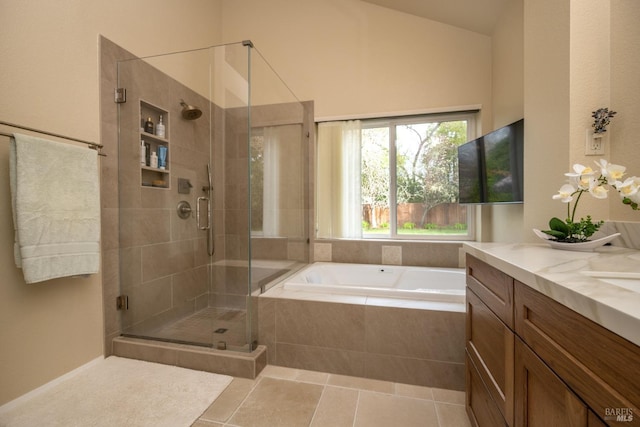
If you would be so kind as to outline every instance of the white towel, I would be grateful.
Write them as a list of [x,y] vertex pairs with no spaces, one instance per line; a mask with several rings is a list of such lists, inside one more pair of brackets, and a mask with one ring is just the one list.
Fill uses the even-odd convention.
[[39,282],[59,277],[93,274],[99,272],[100,258],[100,199],[97,151],[86,148],[25,135],[16,134],[11,138],[10,159],[10,177],[15,235],[14,255],[17,266],[23,269],[24,278],[27,283]]

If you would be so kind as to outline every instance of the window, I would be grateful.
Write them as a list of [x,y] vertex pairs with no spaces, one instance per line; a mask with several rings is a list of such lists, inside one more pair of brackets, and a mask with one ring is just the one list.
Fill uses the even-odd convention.
[[457,147],[475,136],[475,113],[458,113],[454,114],[320,123],[318,127],[317,201],[317,237],[429,239],[469,239],[473,237],[471,209],[457,203],[458,191]]
[[304,207],[305,171],[304,163],[306,156],[302,136],[302,126],[298,124],[284,124],[280,125],[252,128],[250,142],[250,156],[251,232],[252,236],[297,238],[305,235],[306,216]]

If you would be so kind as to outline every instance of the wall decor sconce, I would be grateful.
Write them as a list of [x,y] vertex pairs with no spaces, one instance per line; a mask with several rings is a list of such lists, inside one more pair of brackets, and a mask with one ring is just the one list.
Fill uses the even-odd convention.
[[586,146],[585,155],[604,155],[605,153],[604,146],[606,138],[606,128],[610,123],[610,119],[618,112],[608,110],[608,108],[604,107],[592,112],[592,116],[594,119],[592,126],[593,129],[587,129],[586,136]]
[[609,111],[605,106],[604,108],[600,108],[592,112],[592,117],[594,118],[594,122],[592,125],[595,134],[598,134],[606,132],[606,126],[610,125],[610,120],[617,112],[613,111]]

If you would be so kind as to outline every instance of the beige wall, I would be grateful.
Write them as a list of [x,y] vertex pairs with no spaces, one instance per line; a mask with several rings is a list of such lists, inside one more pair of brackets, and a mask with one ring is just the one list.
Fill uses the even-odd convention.
[[[611,0],[611,95],[610,108],[619,112],[612,121],[609,138],[611,142],[609,147],[610,161],[627,166],[630,175],[640,176],[640,150],[639,146],[640,124],[640,61],[640,25],[640,2],[627,0]],[[640,212],[631,210],[620,203],[616,195],[610,198],[611,210],[611,219],[631,221],[640,221]]]
[[[495,31],[492,38],[492,83],[493,127],[485,131],[496,129],[518,120],[524,117],[524,0],[512,0],[497,22]],[[514,242],[521,241],[523,237],[523,204],[510,204],[506,205],[488,205],[478,208],[478,239],[484,241],[491,241]]]
[[453,106],[481,105],[483,109],[482,124],[485,129],[491,127],[491,37],[478,34],[356,0],[299,0],[294,2],[286,0],[237,0],[223,2],[223,33],[226,42],[249,38],[301,100],[314,99],[316,119],[380,115],[391,113],[449,108]]
[[[3,62],[0,77],[0,120],[11,122],[90,140],[99,140],[100,130],[99,113],[98,34],[102,34],[140,56],[217,44],[220,38],[220,1],[190,0],[188,8],[182,1],[118,0],[113,1],[85,0],[38,1],[0,0],[0,56]],[[59,279],[27,286],[13,263],[12,248],[13,239],[8,178],[8,138],[0,137],[0,342],[0,404],[7,402],[90,361],[103,353],[103,328],[101,282],[100,277],[95,275],[88,279]]]
[[[525,204],[520,206],[490,206],[482,208],[481,238],[486,241],[535,241],[531,228],[545,227],[550,216],[565,216],[567,206],[550,199],[564,181],[563,175],[575,162],[593,166],[593,161],[603,158],[627,166],[630,175],[639,175],[640,151],[635,148],[640,126],[636,119],[640,114],[638,71],[640,67],[640,50],[636,48],[640,33],[637,24],[640,14],[640,3],[621,0],[606,2],[595,0],[569,0],[555,1],[523,0],[524,8],[515,0],[501,18],[493,38],[493,115],[496,128],[513,120],[520,101],[526,118],[525,179]],[[599,107],[608,107],[619,112],[609,128],[605,156],[585,156],[585,136],[593,121],[590,114]],[[618,196],[612,192],[608,203],[587,197],[581,201],[578,215],[590,214],[596,219],[639,221],[640,216],[620,203]],[[517,16],[522,16],[523,40],[518,37]],[[517,68],[521,61],[520,52],[525,52],[522,76],[518,75]],[[520,84],[523,95],[517,90]]]
[[505,10],[499,18],[492,39],[492,85],[493,125],[492,129],[496,129],[523,118],[524,114],[524,33],[523,29],[524,19],[524,0],[511,0]]
[[[594,167],[593,162],[603,158],[610,159],[610,151],[607,144],[605,156],[585,156],[586,134],[587,130],[592,130],[591,126],[594,120],[591,116],[592,112],[601,107],[612,107],[610,93],[611,82],[610,73],[610,3],[599,0],[571,0],[570,33],[570,146],[569,151],[570,161],[566,168],[567,173],[575,162]],[[609,219],[609,203],[590,197],[583,197],[576,212],[577,217],[591,214],[594,219]],[[556,175],[559,185],[548,194],[553,194],[562,183],[560,175]],[[566,209],[562,211],[558,208],[558,213],[566,214]],[[565,204],[560,204],[560,208],[565,208]]]
[[[569,163],[570,75],[570,44],[569,36],[570,0],[524,0],[524,110],[526,123],[525,128],[525,168],[524,191],[525,203],[523,217],[525,230],[543,227],[548,219],[561,213],[557,201],[551,200],[551,195],[555,193]],[[533,240],[533,233],[525,233],[525,239]]]
[[[564,181],[563,175],[575,162],[591,165],[593,161],[603,158],[627,166],[629,175],[639,175],[640,152],[637,148],[637,135],[640,130],[637,119],[640,114],[639,84],[637,77],[640,66],[640,52],[637,47],[640,34],[636,24],[640,18],[640,3],[623,0],[600,1],[596,0],[524,0],[524,50],[525,54],[524,85],[525,139],[525,194],[523,240],[536,241],[529,229],[545,226],[550,217],[566,215],[566,205],[550,199]],[[603,156],[585,156],[586,131],[592,124],[591,112],[600,107],[608,107],[619,112],[608,129],[608,145]],[[622,206],[616,193],[611,191],[608,203],[588,197],[581,202],[577,215],[591,214],[595,219],[639,221],[640,214]]]

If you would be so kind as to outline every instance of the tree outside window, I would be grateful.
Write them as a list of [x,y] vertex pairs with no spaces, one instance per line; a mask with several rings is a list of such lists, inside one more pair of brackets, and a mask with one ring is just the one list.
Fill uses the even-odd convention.
[[387,121],[384,125],[362,126],[362,206],[364,235],[369,237],[398,236],[406,237],[435,236],[464,236],[468,235],[467,220],[467,208],[457,204],[458,191],[457,147],[468,140],[468,121],[459,119],[442,121],[429,119],[407,121],[403,120]]

